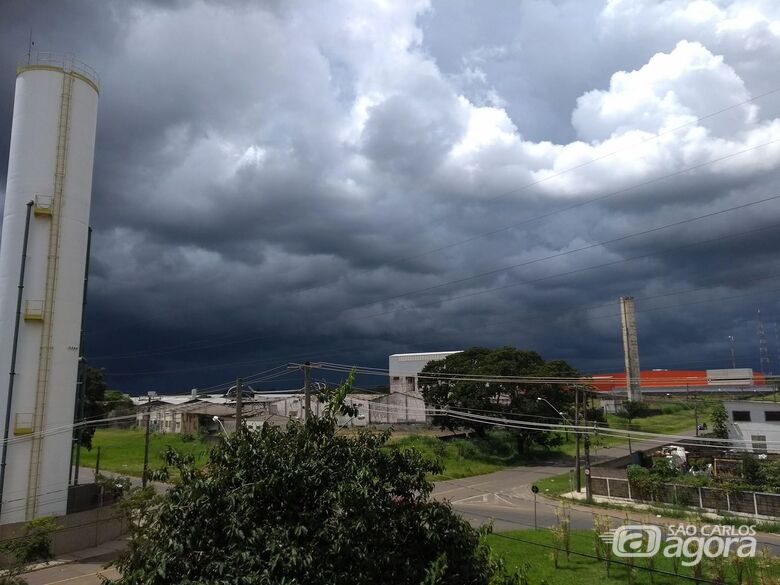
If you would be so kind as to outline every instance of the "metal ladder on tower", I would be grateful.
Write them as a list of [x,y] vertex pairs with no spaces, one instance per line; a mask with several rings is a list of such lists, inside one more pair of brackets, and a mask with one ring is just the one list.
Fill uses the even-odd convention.
[[42,433],[45,419],[51,362],[54,306],[55,302],[60,244],[61,215],[67,160],[70,129],[71,106],[74,77],[67,66],[63,73],[54,179],[51,207],[49,237],[40,350],[33,425],[33,430],[28,482],[28,492],[26,506],[26,517],[29,521],[36,516],[38,505],[38,491],[43,441]]

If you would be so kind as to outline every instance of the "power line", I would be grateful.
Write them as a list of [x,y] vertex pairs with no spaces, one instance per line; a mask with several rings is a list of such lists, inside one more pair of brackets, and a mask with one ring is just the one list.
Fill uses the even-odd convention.
[[727,213],[780,199],[780,195],[774,195],[769,197],[709,213],[624,235],[546,256],[540,257],[515,264],[498,268],[430,286],[382,298],[352,307],[349,310],[432,291],[440,288],[462,283],[522,267],[562,257],[614,243],[658,232],[672,228],[721,215]]
[[478,296],[523,285],[534,284],[557,278],[579,274],[595,270],[614,266],[643,259],[651,258],[661,254],[705,244],[743,237],[780,227],[780,222],[761,227],[730,234],[719,236],[667,248],[663,250],[642,254],[608,262],[576,269],[532,279],[515,282],[510,284],[493,287],[470,293],[442,298],[432,302],[419,304],[413,307],[405,307],[343,320],[345,321],[370,319],[396,313],[410,311],[429,306],[438,305],[445,302]]
[[659,177],[631,185],[631,186],[573,204],[500,228],[481,233],[465,239],[449,243],[427,251],[394,260],[398,262],[413,259],[444,250],[525,225],[562,213],[583,207],[593,203],[606,200],[620,194],[628,192],[666,180],[734,157],[777,143],[780,139],[777,139],[757,145],[694,165],[682,169]]

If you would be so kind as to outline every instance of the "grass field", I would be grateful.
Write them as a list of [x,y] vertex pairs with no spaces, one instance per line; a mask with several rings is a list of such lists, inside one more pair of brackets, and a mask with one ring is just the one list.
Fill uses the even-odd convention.
[[[518,456],[514,437],[509,431],[497,429],[489,432],[485,438],[460,438],[444,440],[430,435],[404,435],[391,438],[390,445],[394,448],[415,448],[432,458],[440,458],[445,470],[433,480],[455,479],[488,473],[512,466],[531,464],[541,459],[573,456],[576,449],[573,434],[569,433],[568,440],[555,450],[545,451],[538,449],[525,456]],[[93,451],[82,450],[82,466],[94,467],[96,458],[97,446],[101,446],[101,469],[137,477],[142,475],[143,459],[144,433],[142,429],[98,429],[93,440]],[[673,433],[693,428],[695,423],[694,411],[678,400],[668,403],[653,402],[653,407],[661,412],[650,416],[634,419],[630,429],[640,431]],[[161,453],[169,446],[205,461],[208,449],[206,444],[198,440],[185,443],[178,434],[152,434],[150,446],[150,467],[154,470],[162,465]],[[609,437],[599,437],[594,449],[602,448],[626,443],[625,439]],[[628,421],[623,417],[608,415],[609,426],[613,428],[626,428]],[[711,406],[701,404],[699,421],[707,420]],[[568,483],[566,474],[550,491]]]
[[[645,559],[636,559],[632,570],[633,580],[629,580],[628,567],[613,564],[608,578],[604,562],[574,554],[567,560],[564,552],[560,553],[558,569],[551,558],[552,533],[548,530],[522,530],[488,536],[488,542],[493,550],[505,560],[509,568],[517,569],[525,564],[529,583],[553,585],[592,584],[597,583],[618,585],[632,582],[638,585],[666,585],[695,582],[673,575],[654,574],[651,578],[650,572],[641,568],[647,566]],[[571,530],[571,551],[594,555],[594,532],[585,530]],[[675,573],[675,569],[672,560],[658,554],[654,559],[654,569]],[[738,583],[734,567],[725,562],[725,584],[734,584]],[[711,562],[705,562],[703,566],[704,576],[713,579],[715,570]],[[776,564],[764,572],[775,578],[780,574],[780,569]],[[678,566],[679,575],[693,576],[692,568]],[[762,581],[757,578],[752,583],[777,583],[767,579]],[[743,574],[743,583],[747,582]]]
[[[93,447],[91,451],[82,448],[81,457],[81,464],[86,467],[95,467],[97,455],[97,447],[101,446],[100,465],[101,470],[111,471],[125,475],[138,477],[142,476],[144,450],[144,429],[97,429],[93,441]],[[187,442],[182,440],[181,435],[171,433],[167,434],[154,433],[150,434],[149,465],[152,470],[163,466],[162,454],[168,446],[172,447],[183,453],[191,454],[201,461],[205,461],[209,446],[198,440]]]
[[395,448],[415,448],[431,459],[439,457],[445,469],[442,473],[434,476],[433,480],[455,479],[494,472],[507,467],[533,463],[537,457],[549,456],[549,453],[533,453],[527,457],[521,457],[517,454],[514,437],[508,432],[499,430],[488,433],[487,438],[453,439],[445,441],[435,437],[415,435],[404,437],[398,440],[392,439],[390,445]]
[[[440,457],[445,469],[443,473],[435,476],[433,480],[453,479],[488,473],[510,466],[534,462],[534,454],[523,459],[516,455],[514,437],[509,433],[496,430],[483,439],[456,439],[446,440],[424,435],[409,435],[391,439],[388,448],[415,448],[432,459]],[[95,467],[97,447],[101,447],[101,469],[126,475],[141,477],[143,466],[144,434],[143,429],[98,429],[93,439],[92,451],[82,450],[81,461],[84,467]],[[149,457],[149,464],[152,469],[159,468],[163,463],[161,455],[168,446],[185,453],[192,454],[201,462],[206,460],[209,446],[200,441],[184,442],[179,434],[151,434]],[[550,455],[538,452],[537,456]]]

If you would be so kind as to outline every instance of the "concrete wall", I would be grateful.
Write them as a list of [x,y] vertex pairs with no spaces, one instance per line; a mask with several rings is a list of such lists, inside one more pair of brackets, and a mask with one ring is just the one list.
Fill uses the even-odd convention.
[[[52,550],[54,557],[93,547],[118,538],[127,532],[127,523],[116,507],[105,507],[78,513],[56,517],[58,528],[53,537],[52,544]],[[26,523],[20,522],[0,525],[0,541],[21,537],[24,533]]]
[[[743,491],[729,492],[718,488],[700,487],[672,484],[663,484],[660,489],[654,501],[728,512],[757,515],[772,517],[780,517],[780,494],[774,494],[759,492]],[[629,484],[629,480],[603,477],[591,477],[591,490],[593,495],[631,499],[635,501],[644,501],[636,491]]]
[[385,396],[381,396],[371,401],[370,406],[370,424],[422,423],[426,422],[425,409],[425,403],[420,397],[404,393],[392,393]]

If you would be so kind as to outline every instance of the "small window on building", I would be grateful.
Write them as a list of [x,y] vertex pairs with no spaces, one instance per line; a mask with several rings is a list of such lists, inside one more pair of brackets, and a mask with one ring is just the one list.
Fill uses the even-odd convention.
[[751,418],[750,411],[732,411],[732,420],[735,422],[750,422]]
[[400,378],[399,376],[394,376],[392,377],[393,381],[397,381],[401,379]]
[[766,453],[767,449],[766,439],[766,435],[752,435],[751,437],[752,447],[754,452],[762,453]]
[[768,422],[780,422],[780,410],[776,411],[765,411],[765,421]]

